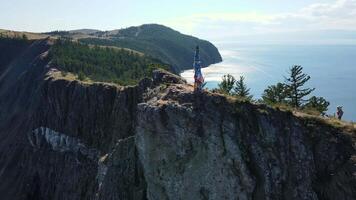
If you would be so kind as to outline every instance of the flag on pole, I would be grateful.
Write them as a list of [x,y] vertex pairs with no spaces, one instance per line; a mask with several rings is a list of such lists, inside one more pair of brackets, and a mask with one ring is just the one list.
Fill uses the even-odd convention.
[[197,46],[196,49],[195,53],[193,66],[194,68],[194,78],[195,84],[202,85],[204,82],[204,78],[201,71],[201,63],[199,53],[199,46]]

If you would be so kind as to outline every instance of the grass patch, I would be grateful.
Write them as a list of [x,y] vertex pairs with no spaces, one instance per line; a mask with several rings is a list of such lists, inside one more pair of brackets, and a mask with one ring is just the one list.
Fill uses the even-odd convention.
[[301,112],[294,112],[294,115],[302,119],[309,121],[313,121],[325,124],[348,133],[356,134],[356,124],[353,122],[348,122],[341,120],[338,119],[334,117],[326,117],[311,115]]
[[52,71],[49,73],[49,77],[54,79],[57,80],[77,81],[79,81],[86,84],[92,84],[96,82],[87,77],[79,78],[78,76],[80,75],[69,72],[63,71]]
[[[302,118],[306,119],[315,120],[326,124],[344,131],[352,133],[356,133],[356,122],[348,122],[341,120],[340,120],[335,117],[330,116],[328,117],[321,116],[320,112],[316,110],[311,108],[297,109],[287,104],[280,103],[278,104],[268,105],[274,109],[282,111],[291,113],[296,116]],[[226,95],[225,95],[229,103],[234,103],[235,105],[243,103],[255,103],[255,102],[248,100],[250,99],[242,98],[238,98],[234,96]],[[261,108],[257,108],[260,113],[268,114],[268,110]],[[235,108],[238,110],[238,107]],[[265,105],[267,104],[262,104]]]

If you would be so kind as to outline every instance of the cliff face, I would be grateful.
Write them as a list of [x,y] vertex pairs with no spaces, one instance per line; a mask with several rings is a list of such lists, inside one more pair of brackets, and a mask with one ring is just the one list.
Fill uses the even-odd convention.
[[50,46],[47,41],[38,41],[28,46],[27,50],[9,65],[0,82],[1,89],[0,158],[0,193],[2,199],[119,199],[132,199],[133,195],[137,197],[143,197],[145,185],[137,158],[134,143],[134,124],[136,106],[142,92],[140,86],[123,88],[106,84],[86,84],[54,77],[56,70],[48,68],[48,61],[45,54]]
[[153,80],[143,79],[137,87],[122,87],[101,83],[89,84],[57,77],[59,73],[54,69],[49,68],[46,52],[50,46],[47,41],[39,41],[31,44],[8,65],[0,75],[0,194],[3,199],[354,199],[356,194],[354,133],[348,133],[313,119],[298,118],[289,113],[279,111],[263,106],[229,100],[222,96],[206,93],[197,94],[192,92],[192,87],[176,76],[158,70],[154,75]]
[[231,103],[221,96],[205,94],[194,94],[189,87],[182,85],[174,85],[153,94],[138,106],[138,111],[136,131],[136,141],[139,157],[143,165],[145,178],[147,183],[147,195],[149,199],[339,199],[354,199],[356,194],[355,175],[355,164],[351,157],[355,152],[350,138],[339,130],[318,122],[308,119],[299,119],[288,113],[278,111],[262,106],[252,105],[248,103]]

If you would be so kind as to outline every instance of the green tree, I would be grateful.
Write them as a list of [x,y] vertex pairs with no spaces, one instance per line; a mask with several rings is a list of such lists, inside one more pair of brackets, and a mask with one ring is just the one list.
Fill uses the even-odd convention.
[[313,109],[317,111],[322,114],[326,114],[324,113],[328,110],[328,106],[331,104],[322,97],[320,97],[312,96],[304,106],[304,108],[309,109]]
[[84,81],[86,79],[85,75],[81,70],[78,74],[78,79],[82,81]]
[[26,34],[22,34],[22,38],[20,39],[27,41],[28,39],[28,38]]
[[244,76],[240,76],[239,81],[238,79],[235,83],[235,85],[233,89],[234,90],[233,94],[240,97],[250,99],[252,99],[252,95],[250,95],[250,90],[245,83],[245,79]]
[[268,86],[268,88],[263,91],[262,98],[263,102],[267,103],[268,104],[285,103],[288,94],[287,93],[286,85],[282,83],[278,83],[275,85]]
[[286,86],[288,94],[289,95],[287,95],[290,100],[291,105],[295,107],[296,108],[300,108],[302,104],[305,100],[303,100],[303,98],[311,93],[316,88],[303,88],[304,84],[310,79],[310,76],[302,72],[303,68],[303,67],[296,65],[290,69],[290,71],[289,78],[286,78]]
[[231,94],[231,91],[234,87],[234,83],[235,85],[236,80],[232,75],[228,74],[222,77],[222,82],[218,84],[218,88],[219,92],[226,94]]

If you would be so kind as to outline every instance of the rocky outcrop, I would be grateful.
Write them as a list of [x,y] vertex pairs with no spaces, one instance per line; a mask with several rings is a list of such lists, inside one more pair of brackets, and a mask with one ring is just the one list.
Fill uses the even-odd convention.
[[324,124],[305,119],[298,119],[290,113],[280,112],[264,106],[240,102],[230,103],[225,97],[205,93],[194,94],[191,88],[184,85],[174,85],[160,91],[154,96],[160,99],[146,99],[144,103],[139,104],[138,109],[136,132],[136,141],[139,157],[143,165],[145,178],[147,183],[147,198],[152,199],[339,199],[354,199],[356,194],[355,175],[355,161],[352,162],[355,150],[352,146],[351,138],[340,130]]
[[50,47],[49,41],[44,40],[31,43],[17,58],[4,68],[0,78],[0,199],[135,199],[139,200],[148,199],[355,199],[356,189],[355,133],[344,129],[334,127],[315,118],[296,117],[291,113],[279,111],[262,105],[250,104],[208,92],[194,93],[192,87],[179,77],[164,71],[155,71],[153,79],[144,79],[137,86],[124,87],[103,83],[85,83],[56,76],[55,70],[49,67],[46,53]]
[[182,79],[182,78],[167,71],[165,70],[160,69],[153,71],[152,75],[153,77],[153,83],[156,85],[158,85],[162,83],[171,84],[185,84],[187,83],[186,80]]

